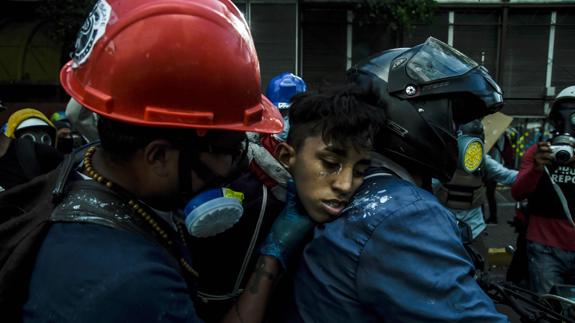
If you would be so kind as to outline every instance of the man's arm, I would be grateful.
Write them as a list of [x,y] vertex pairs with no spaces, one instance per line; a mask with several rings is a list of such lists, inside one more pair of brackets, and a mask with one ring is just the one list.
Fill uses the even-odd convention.
[[226,323],[254,323],[261,322],[265,314],[266,308],[276,283],[279,279],[280,273],[285,270],[290,259],[305,238],[313,229],[314,223],[305,212],[298,199],[294,182],[290,180],[287,185],[286,206],[274,222],[268,235],[260,250],[260,257],[254,271],[251,275],[246,288],[232,309],[222,321]]
[[279,278],[281,267],[276,258],[262,255],[259,259],[255,270],[250,277],[245,290],[240,297],[230,312],[229,311],[223,321],[224,323],[237,323],[262,322],[264,315],[275,285]]
[[511,191],[513,198],[518,201],[525,199],[532,193],[534,192],[543,173],[544,166],[552,162],[552,158],[550,152],[549,143],[541,142],[534,145],[527,150],[522,160],[520,169],[516,179],[512,186]]
[[517,176],[518,172],[517,170],[509,169],[490,157],[489,155],[486,155],[485,166],[485,181],[495,181],[496,183],[500,183],[506,185],[512,185],[515,180]]
[[473,266],[462,244],[456,222],[447,210],[434,201],[420,200],[387,217],[375,230],[360,256],[356,277],[357,291],[361,302],[388,322],[507,322],[506,317],[496,311],[493,302],[480,288],[471,275]]

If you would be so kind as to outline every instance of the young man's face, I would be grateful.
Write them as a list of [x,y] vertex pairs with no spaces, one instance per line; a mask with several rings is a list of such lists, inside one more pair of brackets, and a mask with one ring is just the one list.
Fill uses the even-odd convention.
[[359,151],[348,143],[344,147],[325,143],[319,135],[306,138],[299,150],[295,151],[287,164],[292,175],[297,189],[298,196],[309,216],[315,221],[321,223],[331,221],[339,215],[362,182],[364,173],[370,164],[368,149]]

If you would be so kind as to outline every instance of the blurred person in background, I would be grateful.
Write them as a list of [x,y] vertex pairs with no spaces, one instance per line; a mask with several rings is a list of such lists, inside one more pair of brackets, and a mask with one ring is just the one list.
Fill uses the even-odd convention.
[[37,110],[28,108],[19,110],[13,113],[9,118],[0,136],[0,190],[5,190],[28,181],[57,167],[62,160],[63,155],[57,150],[53,146],[56,140],[56,129],[52,122],[41,112]]

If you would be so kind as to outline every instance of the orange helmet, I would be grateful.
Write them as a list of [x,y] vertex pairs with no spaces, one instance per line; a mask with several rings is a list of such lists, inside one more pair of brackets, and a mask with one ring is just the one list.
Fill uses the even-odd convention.
[[228,0],[133,0],[129,1],[109,0],[99,0],[81,29],[77,39],[73,59],[62,68],[60,76],[62,85],[69,94],[85,107],[107,118],[142,126],[231,130],[276,133],[282,130],[282,117],[270,101],[261,93],[259,63],[249,28],[239,10]]

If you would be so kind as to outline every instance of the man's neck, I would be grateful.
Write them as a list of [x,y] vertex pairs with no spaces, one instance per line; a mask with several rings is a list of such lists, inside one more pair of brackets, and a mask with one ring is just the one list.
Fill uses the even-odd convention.
[[92,158],[92,165],[97,173],[110,181],[115,185],[119,186],[134,196],[139,197],[142,195],[140,182],[135,172],[134,168],[129,161],[123,162],[118,162],[107,153],[101,149],[97,149]]

